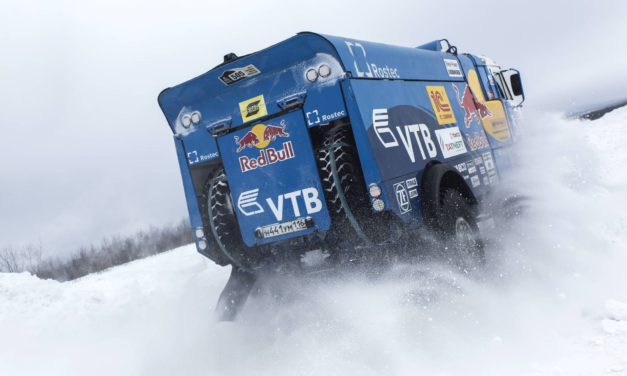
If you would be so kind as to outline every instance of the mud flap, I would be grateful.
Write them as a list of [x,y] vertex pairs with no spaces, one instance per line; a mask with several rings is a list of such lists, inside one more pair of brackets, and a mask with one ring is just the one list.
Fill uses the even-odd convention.
[[216,308],[216,312],[219,321],[234,321],[238,313],[245,303],[257,279],[256,275],[233,266],[232,268],[230,277],[219,298]]
[[296,110],[221,136],[218,140],[219,147],[227,177],[238,225],[244,244],[249,247],[272,243],[329,230],[331,222],[325,202],[322,198],[323,192],[307,124],[301,111]]

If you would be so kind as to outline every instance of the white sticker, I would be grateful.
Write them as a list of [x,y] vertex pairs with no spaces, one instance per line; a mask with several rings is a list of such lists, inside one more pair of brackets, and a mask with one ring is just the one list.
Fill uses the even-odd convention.
[[495,168],[494,163],[492,157],[490,153],[484,153],[482,154],[486,169],[489,171],[494,170]]
[[449,77],[463,77],[463,76],[458,60],[454,59],[443,59]]
[[457,126],[449,128],[435,130],[436,136],[444,157],[445,158],[449,158],[463,154],[467,152],[462,135],[458,127]]
[[410,190],[409,191],[409,197],[412,198],[418,197],[418,193],[417,189],[412,189]]
[[477,175],[473,175],[471,178],[471,183],[473,187],[476,187],[480,185],[481,184],[480,181],[479,177]]
[[415,178],[410,179],[406,180],[406,184],[408,189],[414,188],[417,187],[417,179]]
[[244,67],[237,67],[231,68],[223,72],[218,78],[226,85],[230,85],[237,82],[247,78],[255,76],[262,72],[255,66],[250,64]]
[[394,185],[394,189],[397,201],[399,208],[401,214],[404,214],[412,210],[411,205],[409,200],[409,196],[406,188],[404,182],[400,182],[395,184]]

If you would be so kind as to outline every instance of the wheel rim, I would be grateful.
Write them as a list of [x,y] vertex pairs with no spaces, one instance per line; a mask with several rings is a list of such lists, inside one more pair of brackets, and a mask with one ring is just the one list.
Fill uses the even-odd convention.
[[469,250],[473,250],[477,244],[476,235],[471,225],[466,219],[462,217],[457,217],[455,224],[455,237],[457,244],[461,247]]

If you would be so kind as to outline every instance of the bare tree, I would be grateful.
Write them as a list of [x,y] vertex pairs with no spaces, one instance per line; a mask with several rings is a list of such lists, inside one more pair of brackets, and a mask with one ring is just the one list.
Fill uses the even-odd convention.
[[30,244],[21,248],[15,248],[9,245],[4,247],[0,250],[0,271],[14,273],[26,271],[36,273],[38,268],[41,263],[42,255],[42,249],[41,242],[37,244]]
[[[29,270],[41,278],[49,278],[62,281],[75,279],[88,274],[97,272],[141,258],[146,257],[188,244],[193,242],[192,232],[188,221],[183,220],[176,223],[161,227],[151,227],[145,230],[141,230],[132,235],[125,237],[114,236],[102,239],[99,245],[94,245],[79,248],[69,259],[64,260],[54,259],[40,260],[35,264],[29,264]],[[32,258],[37,259],[35,251]]]

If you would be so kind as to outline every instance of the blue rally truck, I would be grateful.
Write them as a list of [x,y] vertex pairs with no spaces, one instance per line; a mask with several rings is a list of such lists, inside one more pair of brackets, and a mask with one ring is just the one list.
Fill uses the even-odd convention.
[[221,265],[232,265],[232,273],[218,304],[220,316],[232,319],[261,271],[301,267],[310,252],[322,253],[326,265],[359,259],[360,255],[384,254],[412,243],[411,237],[425,228],[480,258],[483,252],[477,224],[478,205],[499,179],[500,174],[508,165],[508,148],[517,136],[516,113],[524,97],[519,73],[515,69],[503,70],[487,57],[460,53],[444,39],[413,48],[403,47],[305,32],[247,56],[226,55],[223,63],[198,77],[161,92],[158,100],[174,136],[190,219],[198,252]]

